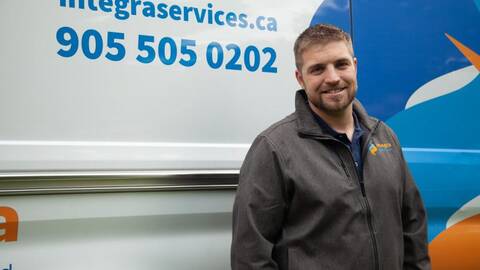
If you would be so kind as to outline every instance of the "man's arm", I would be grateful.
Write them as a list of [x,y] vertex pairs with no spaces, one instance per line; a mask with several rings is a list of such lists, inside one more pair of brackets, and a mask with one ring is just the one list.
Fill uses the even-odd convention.
[[425,208],[418,189],[414,181],[404,157],[398,139],[391,129],[390,131],[396,144],[400,151],[404,177],[404,188],[402,210],[402,219],[404,248],[404,255],[403,270],[431,270],[431,265],[428,253],[428,249],[427,230],[428,226]]
[[430,261],[428,253],[427,228],[428,226],[425,209],[418,190],[407,167],[405,167],[406,176],[402,212],[404,243],[404,269],[419,269],[424,270],[431,269]]
[[272,253],[276,240],[280,236],[282,229],[285,209],[284,190],[280,156],[266,137],[258,137],[252,145],[241,168],[238,187],[233,211],[233,234],[231,250],[231,266],[233,270],[244,270],[253,269],[257,270],[278,269],[277,263],[272,259]]

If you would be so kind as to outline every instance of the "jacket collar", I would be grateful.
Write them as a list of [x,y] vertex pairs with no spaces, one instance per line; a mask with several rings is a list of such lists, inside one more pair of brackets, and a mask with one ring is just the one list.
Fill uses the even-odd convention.
[[[301,89],[296,92],[295,105],[296,109],[295,113],[297,116],[296,124],[297,122],[297,131],[302,134],[306,135],[321,136],[328,136],[329,133],[321,128],[321,127],[316,121],[309,107],[307,97],[305,90]],[[376,125],[378,120],[369,116],[359,101],[356,98],[353,103],[353,109],[358,118],[359,121],[369,132],[373,130]]]

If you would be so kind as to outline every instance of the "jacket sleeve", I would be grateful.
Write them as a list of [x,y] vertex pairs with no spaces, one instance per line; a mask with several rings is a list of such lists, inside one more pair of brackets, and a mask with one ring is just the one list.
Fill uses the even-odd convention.
[[414,181],[404,157],[398,139],[395,134],[391,130],[395,142],[399,148],[403,170],[404,188],[402,208],[402,220],[404,247],[404,255],[403,270],[431,270],[431,265],[428,250],[427,230],[428,226],[425,208],[418,189]]
[[267,138],[260,136],[255,140],[246,157],[240,171],[239,182],[233,209],[233,230],[231,250],[231,266],[233,270],[244,270],[253,269],[257,270],[278,269],[277,262],[271,257],[276,242],[282,231],[285,208],[284,187],[279,154]]

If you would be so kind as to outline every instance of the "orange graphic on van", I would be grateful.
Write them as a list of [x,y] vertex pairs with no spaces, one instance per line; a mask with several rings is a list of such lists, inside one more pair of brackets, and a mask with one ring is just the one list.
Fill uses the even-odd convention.
[[480,269],[480,261],[478,256],[478,252],[480,249],[480,235],[478,229],[478,224],[480,224],[480,214],[478,214],[462,221],[450,227],[441,233],[430,243],[429,248],[432,264],[432,268],[436,270],[465,269]]
[[480,55],[457,40],[451,36],[449,34],[445,33],[446,36],[469,61],[475,66],[478,71],[480,71]]
[[[3,234],[0,235],[0,241],[11,242],[17,241],[18,237],[18,223],[19,221],[17,212],[12,208],[3,206],[0,206],[0,217],[4,217],[5,221],[4,223],[0,223],[0,230],[3,230]],[[2,222],[1,219],[0,222]]]

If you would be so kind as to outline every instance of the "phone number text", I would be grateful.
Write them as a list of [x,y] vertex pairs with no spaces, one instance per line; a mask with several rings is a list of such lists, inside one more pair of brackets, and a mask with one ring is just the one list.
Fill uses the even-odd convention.
[[[249,45],[242,48],[238,45],[233,43],[227,44],[223,44],[213,41],[208,44],[203,52],[199,51],[196,40],[189,39],[177,39],[165,36],[161,37],[140,34],[136,37],[137,43],[136,60],[143,64],[147,64],[157,61],[167,66],[174,65],[180,65],[186,67],[191,67],[197,64],[197,60],[201,52],[200,57],[205,57],[207,65],[213,69],[222,69],[240,71],[244,70],[251,72],[277,73],[278,69],[275,65],[276,57],[276,52],[272,47],[258,48],[253,45]],[[94,29],[89,29],[80,33],[71,27],[65,26],[58,29],[56,33],[56,38],[58,43],[62,47],[56,52],[59,56],[67,58],[72,57],[80,51],[87,59],[96,60],[103,57],[114,62],[122,61],[126,57],[127,51],[124,44],[126,37],[125,33],[117,32],[109,32],[103,34]]]

